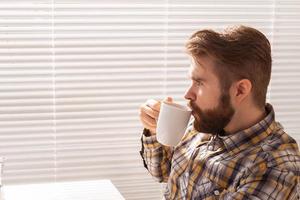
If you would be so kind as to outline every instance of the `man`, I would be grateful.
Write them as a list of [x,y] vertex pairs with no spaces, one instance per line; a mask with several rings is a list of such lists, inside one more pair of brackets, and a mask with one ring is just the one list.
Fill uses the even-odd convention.
[[[239,26],[220,33],[210,30],[202,30],[193,34],[186,44],[186,48],[192,62],[190,70],[191,84],[185,95],[191,108],[194,121],[188,128],[180,143],[174,148],[161,145],[157,142],[155,131],[161,102],[153,100],[142,105],[140,109],[140,119],[145,129],[142,136],[142,149],[141,153],[145,166],[153,177],[160,182],[167,182],[164,199],[220,199],[235,200],[248,199],[261,200],[267,199],[278,200],[299,199],[300,165],[300,154],[296,141],[284,132],[283,128],[275,119],[274,111],[271,105],[266,103],[266,95],[271,73],[271,50],[269,41],[263,34],[254,28]],[[169,97],[166,101],[173,101]]]

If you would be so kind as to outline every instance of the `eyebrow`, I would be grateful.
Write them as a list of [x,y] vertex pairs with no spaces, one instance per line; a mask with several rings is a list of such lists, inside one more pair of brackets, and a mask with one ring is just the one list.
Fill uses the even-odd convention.
[[193,80],[197,82],[206,82],[206,79],[202,77],[200,77],[193,75],[191,68],[188,73],[188,77]]
[[189,79],[190,78],[195,81],[198,82],[206,82],[206,79],[204,78],[198,77],[191,75],[189,75]]

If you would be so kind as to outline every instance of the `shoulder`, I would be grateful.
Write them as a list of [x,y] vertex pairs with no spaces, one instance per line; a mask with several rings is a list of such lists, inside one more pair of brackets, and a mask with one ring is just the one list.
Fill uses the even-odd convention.
[[251,148],[246,149],[237,156],[238,161],[241,165],[245,167],[246,171],[250,171],[254,173],[268,169],[272,168],[280,170],[286,170],[298,174],[300,177],[300,155],[299,148],[295,139],[294,139],[283,130],[282,126],[277,126],[271,134],[267,137],[259,142],[255,145],[250,147]]
[[256,160],[265,163],[267,168],[276,168],[281,170],[285,170],[292,171],[300,175],[300,154],[298,145],[295,139],[293,138],[285,132],[280,124],[265,140],[260,142],[258,146],[259,150],[256,155],[257,155]]

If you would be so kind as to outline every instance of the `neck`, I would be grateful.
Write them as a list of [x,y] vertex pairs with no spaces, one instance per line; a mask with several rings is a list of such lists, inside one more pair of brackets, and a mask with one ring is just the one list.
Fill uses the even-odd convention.
[[265,109],[259,109],[256,107],[253,107],[249,108],[244,108],[240,110],[237,110],[233,116],[230,122],[224,129],[228,134],[233,134],[240,131],[244,130],[254,125],[262,120],[266,116],[266,112]]

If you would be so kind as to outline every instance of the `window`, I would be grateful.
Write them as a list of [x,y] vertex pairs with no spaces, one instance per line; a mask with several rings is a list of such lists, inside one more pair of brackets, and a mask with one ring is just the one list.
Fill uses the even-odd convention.
[[71,0],[26,0],[21,2],[16,0],[0,1],[0,156],[5,157],[4,175],[3,180],[4,184],[110,178],[126,199],[160,199],[160,185],[156,184],[144,168],[138,152],[140,147],[139,140],[142,128],[138,118],[138,106],[150,97],[160,99],[167,95],[173,96],[176,101],[182,102],[184,92],[189,82],[186,78],[189,62],[184,52],[184,43],[191,33],[201,28],[215,28],[220,30],[230,25],[241,24],[253,26],[264,32],[272,43],[274,63],[272,79],[268,96],[270,102],[274,105],[278,120],[282,122],[288,133],[300,141],[300,107],[299,103],[300,93],[299,87],[300,83],[300,32],[300,4],[296,1],[270,0],[257,1],[201,1],[191,0],[143,1]]

